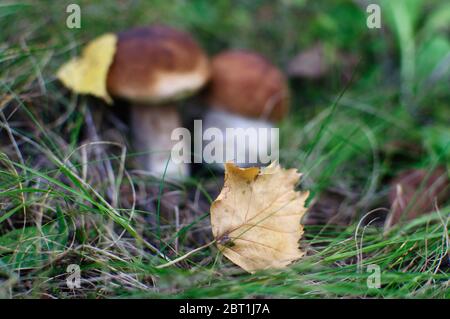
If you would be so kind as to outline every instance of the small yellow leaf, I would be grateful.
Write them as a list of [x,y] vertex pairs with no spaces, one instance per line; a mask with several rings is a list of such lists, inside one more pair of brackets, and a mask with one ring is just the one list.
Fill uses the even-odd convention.
[[89,42],[82,52],[82,56],[73,59],[61,66],[57,72],[57,78],[68,88],[79,94],[90,94],[103,99],[110,104],[112,100],[107,91],[106,83],[109,68],[113,60],[116,51],[117,39],[117,35],[108,33],[101,36]]
[[294,169],[283,169],[276,162],[263,169],[255,168],[240,168],[229,162],[225,166],[225,183],[221,192],[211,207],[211,217],[212,231],[220,251],[230,260],[247,271],[252,273],[259,270],[285,267],[305,254],[299,248],[299,241],[303,233],[303,228],[300,222],[306,211],[305,202],[309,193],[295,191],[295,187],[301,175]]

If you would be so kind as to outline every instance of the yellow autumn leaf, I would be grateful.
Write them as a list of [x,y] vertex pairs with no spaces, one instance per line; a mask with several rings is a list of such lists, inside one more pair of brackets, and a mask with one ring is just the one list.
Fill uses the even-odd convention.
[[103,99],[110,104],[112,100],[107,91],[106,82],[109,68],[113,60],[116,51],[117,41],[117,35],[109,33],[101,36],[93,40],[83,49],[81,57],[74,58],[60,67],[57,73],[57,77],[66,87],[79,94],[90,94]]
[[299,248],[299,241],[303,233],[303,227],[300,220],[306,211],[305,202],[309,193],[295,191],[295,187],[301,175],[294,169],[283,169],[276,162],[265,168],[240,168],[229,162],[225,166],[225,181],[223,189],[211,207],[211,217],[212,231],[220,251],[230,260],[247,271],[252,273],[258,270],[277,268],[283,268],[302,257],[304,253]]

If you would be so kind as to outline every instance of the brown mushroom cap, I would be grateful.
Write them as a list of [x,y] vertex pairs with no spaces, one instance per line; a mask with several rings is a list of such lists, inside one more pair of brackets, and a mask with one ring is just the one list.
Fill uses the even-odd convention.
[[240,51],[226,51],[215,56],[212,60],[212,72],[211,81],[208,98],[212,107],[249,117],[257,117],[267,118],[274,121],[280,120],[286,115],[289,108],[289,93],[287,81],[281,71],[261,56],[255,53]]
[[119,34],[116,54],[108,72],[107,85],[108,92],[113,96],[136,102],[151,103],[160,103],[173,101],[187,96],[195,92],[203,86],[209,78],[209,64],[207,56],[190,35],[167,26],[149,26],[130,30]]

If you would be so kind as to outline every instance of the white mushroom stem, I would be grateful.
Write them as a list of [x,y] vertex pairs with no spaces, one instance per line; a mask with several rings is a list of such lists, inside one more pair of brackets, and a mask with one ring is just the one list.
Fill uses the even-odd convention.
[[[174,129],[182,127],[180,116],[175,105],[135,105],[132,106],[132,125],[135,149],[141,154],[139,158],[145,170],[150,172],[159,178],[165,177],[173,179],[183,179],[187,177],[189,173],[189,169],[187,164],[173,161],[171,157],[171,152],[173,147],[178,141],[171,141],[171,135]],[[189,150],[191,145],[186,145],[185,149]]]
[[[221,133],[219,137],[215,136],[215,140],[219,142],[220,146],[223,151],[223,162],[212,163],[206,158],[208,154],[203,153],[203,161],[208,162],[220,169],[224,168],[224,162],[231,161],[242,167],[265,165],[275,160],[278,160],[279,150],[279,138],[278,131],[273,124],[264,119],[254,119],[220,110],[211,109],[204,115],[203,126],[203,147],[206,152],[207,146],[212,141],[208,135],[208,129],[214,128],[218,129]],[[215,134],[213,130],[209,130],[211,134]]]

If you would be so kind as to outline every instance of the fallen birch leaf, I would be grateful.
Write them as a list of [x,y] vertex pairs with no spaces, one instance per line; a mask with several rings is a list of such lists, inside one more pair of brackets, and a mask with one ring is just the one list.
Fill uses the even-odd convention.
[[303,227],[300,222],[306,211],[304,204],[309,192],[297,192],[294,188],[301,175],[294,169],[285,170],[275,163],[265,168],[240,168],[229,162],[225,166],[225,183],[221,192],[211,207],[211,217],[212,231],[220,251],[230,260],[247,271],[252,273],[258,270],[274,268],[283,268],[302,257],[304,253],[299,248],[299,241],[303,233]]
[[105,34],[88,43],[86,47],[83,49],[81,57],[74,58],[60,67],[57,73],[57,77],[66,87],[79,94],[90,94],[103,99],[108,103],[113,102],[107,91],[106,82],[109,68],[113,60],[116,51],[117,37],[115,34]]

